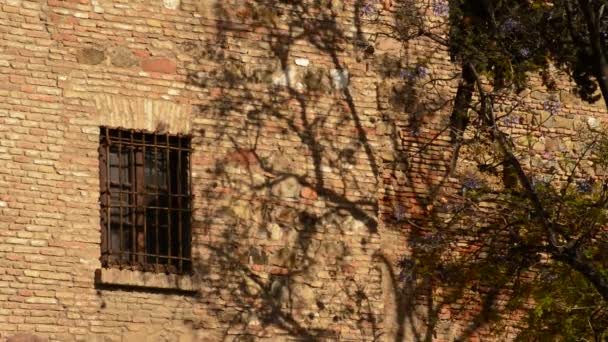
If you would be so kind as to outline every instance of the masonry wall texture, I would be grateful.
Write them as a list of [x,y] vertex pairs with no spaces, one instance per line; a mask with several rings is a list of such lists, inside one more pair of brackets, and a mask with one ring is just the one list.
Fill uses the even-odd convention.
[[[454,73],[445,51],[423,39],[407,43],[377,34],[387,29],[362,15],[357,1],[280,2],[261,9],[246,1],[178,0],[0,0],[0,341],[24,332],[52,341],[112,341],[333,340],[356,341],[425,339],[435,329],[434,340],[451,340],[468,327],[467,319],[481,309],[474,299],[457,305],[469,306],[462,317],[451,316],[450,306],[428,308],[428,296],[418,299],[400,280],[397,263],[407,251],[407,226],[398,217],[425,214],[424,198],[441,179],[451,155],[449,140],[444,128],[447,105],[423,86],[410,88],[385,59],[397,55],[403,60],[425,58],[435,76]],[[193,221],[194,291],[108,285],[96,282],[96,271],[100,269],[99,139],[101,126],[192,135]],[[390,19],[396,9],[387,1],[376,4],[372,17]],[[511,332],[497,335],[482,327],[466,338],[505,340]],[[582,110],[597,114],[600,110],[571,100],[564,112]],[[558,117],[554,130],[572,130],[575,119]],[[437,101],[434,115],[421,115],[421,102]],[[440,91],[447,98],[454,93],[454,82],[445,80]],[[529,100],[541,107],[543,94]],[[145,284],[132,274],[128,284]],[[422,154],[418,148],[435,138]],[[432,323],[427,318],[439,313]]]

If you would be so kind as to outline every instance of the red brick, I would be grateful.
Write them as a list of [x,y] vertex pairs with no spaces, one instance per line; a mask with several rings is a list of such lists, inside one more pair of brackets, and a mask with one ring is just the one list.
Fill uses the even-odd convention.
[[313,188],[306,186],[302,188],[301,193],[301,197],[307,199],[311,200],[315,200],[318,198],[318,194],[317,193]]
[[229,154],[226,159],[235,162],[244,166],[248,166],[253,165],[258,163],[258,158],[255,152],[256,151],[246,150],[239,150]]
[[166,58],[145,58],[141,60],[141,66],[144,71],[149,72],[153,72],[173,74],[176,73],[176,64],[174,60]]
[[147,50],[137,49],[133,49],[132,51],[135,56],[142,58],[147,58],[151,55],[150,54]]

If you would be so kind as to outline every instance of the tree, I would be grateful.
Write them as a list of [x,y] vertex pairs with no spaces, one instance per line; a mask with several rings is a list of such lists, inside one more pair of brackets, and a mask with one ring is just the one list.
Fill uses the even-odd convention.
[[[510,252],[517,250],[526,255],[519,265],[529,269],[542,265],[538,282],[529,283],[526,289],[535,292],[535,309],[531,312],[529,330],[520,336],[525,339],[555,337],[571,340],[590,338],[600,340],[606,336],[606,302],[608,298],[608,266],[605,252],[608,196],[605,174],[586,175],[580,166],[582,161],[593,159],[597,170],[606,168],[606,136],[598,131],[588,135],[583,147],[576,156],[565,179],[554,178],[552,182],[538,182],[544,170],[533,170],[523,165],[521,151],[499,117],[508,113],[496,109],[507,93],[516,94],[530,86],[529,76],[538,72],[547,91],[552,92],[572,80],[574,90],[583,101],[594,102],[603,97],[608,106],[608,75],[605,8],[605,1],[464,1],[450,2],[450,49],[453,60],[461,66],[462,74],[451,117],[453,142],[457,147],[465,141],[464,133],[473,120],[482,137],[496,145],[495,153],[510,188],[499,196],[510,210],[504,226],[509,228]],[[559,101],[548,100],[544,108],[553,116],[559,112]],[[480,101],[476,104],[473,100],[474,95]]]

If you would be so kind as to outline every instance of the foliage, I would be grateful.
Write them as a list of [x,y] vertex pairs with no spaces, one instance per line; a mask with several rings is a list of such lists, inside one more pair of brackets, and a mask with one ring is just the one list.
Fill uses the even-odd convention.
[[545,6],[536,2],[520,1],[497,1],[485,6],[479,1],[453,1],[451,6],[450,25],[450,51],[454,61],[461,62],[473,63],[479,73],[491,79],[498,87],[512,84],[518,89],[522,89],[525,85],[530,72],[540,70],[544,71],[548,69],[548,51],[545,44],[550,44],[551,38],[547,39],[543,30],[536,29],[528,30],[543,24],[547,19],[547,14],[544,10]]
[[541,269],[535,280],[526,288],[532,292],[535,305],[531,311],[526,322],[528,326],[518,337],[518,341],[542,341],[559,339],[565,341],[600,341],[605,338],[608,327],[608,312],[605,306],[597,304],[603,300],[587,281],[578,273],[563,264],[550,264]]
[[[604,16],[604,1],[497,1],[453,0],[450,7],[450,51],[453,61],[463,67],[463,85],[476,89],[482,102],[487,99],[491,105],[477,106],[475,113],[483,124],[474,128],[490,132],[484,136],[497,144],[499,153],[497,162],[515,174],[517,186],[496,196],[508,212],[503,227],[508,227],[507,254],[517,250],[527,255],[518,266],[534,276],[518,289],[514,288],[512,301],[522,303],[532,299],[527,329],[520,336],[520,340],[564,340],[568,341],[601,340],[606,337],[608,327],[606,307],[608,276],[605,247],[608,242],[606,231],[608,204],[606,178],[600,173],[591,178],[584,176],[580,166],[581,161],[594,159],[598,171],[606,164],[605,133],[589,136],[579,154],[573,158],[567,179],[538,182],[546,170],[530,170],[522,165],[512,135],[494,126],[497,109],[492,105],[497,95],[509,91],[518,92],[529,86],[529,77],[538,71],[545,87],[550,91],[557,90],[555,68],[569,76],[575,85],[574,90],[584,101],[595,102],[601,98],[598,89],[608,98],[606,83],[606,20]],[[557,100],[544,102],[544,109],[552,115],[559,114],[561,105]],[[464,112],[475,108],[470,96]],[[489,82],[493,87],[491,91],[483,90],[483,82]],[[453,114],[462,115],[463,108],[455,108]]]
[[[582,8],[574,6],[571,0],[559,0],[550,2],[541,0],[527,1],[475,1],[460,0],[452,1],[450,21],[450,44],[451,54],[454,60],[474,64],[479,73],[489,78],[497,87],[514,86],[516,90],[523,90],[531,73],[538,72],[548,90],[556,90],[556,84],[550,66],[554,66],[565,72],[576,84],[576,92],[583,100],[594,102],[600,99],[597,80],[598,68],[592,48],[592,34],[588,31]],[[598,35],[604,47],[608,20],[601,19]],[[599,11],[599,2],[592,6],[594,11]]]

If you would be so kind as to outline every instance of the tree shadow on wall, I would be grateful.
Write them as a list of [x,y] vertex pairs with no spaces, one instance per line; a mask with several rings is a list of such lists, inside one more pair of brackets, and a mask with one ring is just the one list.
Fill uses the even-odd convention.
[[[197,272],[204,282],[201,298],[225,328],[223,338],[242,339],[293,337],[305,340],[361,340],[430,341],[439,334],[463,341],[491,328],[514,282],[520,274],[517,261],[511,268],[495,269],[496,260],[517,259],[516,250],[505,248],[504,236],[495,232],[500,229],[499,218],[480,214],[477,202],[463,194],[449,137],[449,114],[454,85],[459,72],[432,74],[435,63],[446,64],[432,47],[440,46],[435,32],[442,24],[410,19],[431,8],[406,3],[370,9],[365,2],[289,1],[270,0],[248,3],[226,1],[205,9],[217,34],[213,41],[182,44],[183,51],[192,58],[188,81],[198,102],[194,120],[194,145],[202,147],[193,160],[197,193],[193,241]],[[383,53],[379,47],[389,41],[400,44],[397,52]],[[423,54],[412,52],[426,43],[430,48]]]

